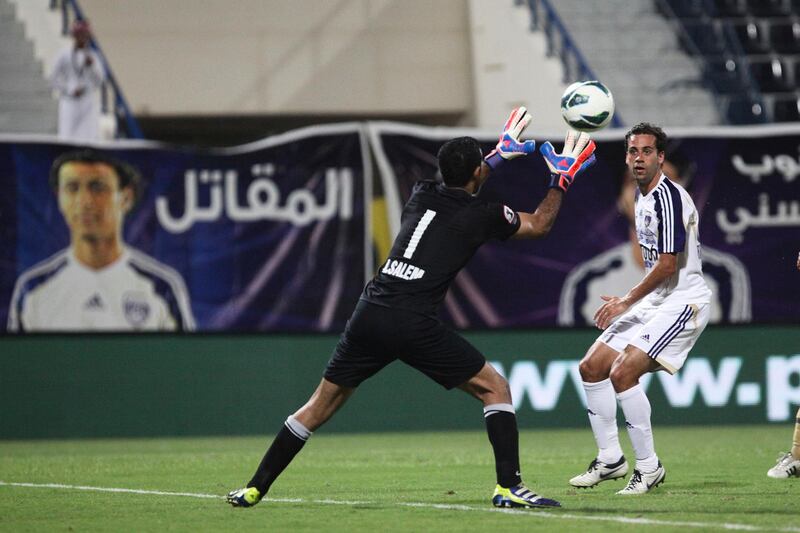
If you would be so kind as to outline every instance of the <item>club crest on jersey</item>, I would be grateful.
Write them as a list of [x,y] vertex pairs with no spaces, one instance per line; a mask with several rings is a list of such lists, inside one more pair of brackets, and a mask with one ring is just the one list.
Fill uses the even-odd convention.
[[509,224],[513,224],[515,215],[515,212],[507,206],[503,205],[503,212],[504,216]]
[[150,305],[146,300],[144,294],[132,292],[128,292],[123,295],[122,303],[124,315],[126,319],[132,326],[137,327],[144,325],[150,313]]

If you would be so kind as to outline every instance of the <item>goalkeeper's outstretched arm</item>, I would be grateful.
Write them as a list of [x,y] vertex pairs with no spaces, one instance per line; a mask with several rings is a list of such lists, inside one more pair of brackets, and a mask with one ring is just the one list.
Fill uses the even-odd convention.
[[550,231],[554,223],[561,206],[564,194],[558,188],[550,188],[545,197],[533,213],[519,212],[520,224],[518,231],[514,234],[512,238],[519,239],[537,239],[546,236]]

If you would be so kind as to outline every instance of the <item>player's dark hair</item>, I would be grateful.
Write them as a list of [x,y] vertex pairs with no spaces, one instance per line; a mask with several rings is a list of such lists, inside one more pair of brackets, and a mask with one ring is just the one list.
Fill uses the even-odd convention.
[[438,164],[445,186],[459,187],[465,185],[473,176],[476,168],[482,164],[482,154],[479,143],[472,137],[459,137],[448,141],[442,145],[437,154]]
[[647,122],[641,122],[632,127],[625,135],[625,149],[627,152],[629,140],[632,135],[644,135],[646,134],[653,135],[656,141],[656,146],[657,152],[665,152],[667,145],[667,135],[660,127]]
[[90,149],[81,149],[61,154],[51,165],[49,176],[49,183],[51,188],[57,192],[59,185],[58,180],[61,167],[66,164],[72,162],[95,164],[105,164],[113,168],[118,178],[119,189],[131,188],[133,195],[133,204],[135,204],[139,197],[141,185],[141,176],[137,169],[129,164],[100,152]]

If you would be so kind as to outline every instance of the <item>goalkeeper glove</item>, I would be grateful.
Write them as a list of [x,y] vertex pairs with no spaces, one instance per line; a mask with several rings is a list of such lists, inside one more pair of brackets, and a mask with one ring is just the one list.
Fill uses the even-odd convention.
[[566,135],[563,153],[556,153],[550,142],[546,142],[539,148],[551,172],[549,187],[558,188],[565,192],[573,182],[575,176],[596,162],[594,153],[596,146],[587,133],[580,133],[576,140],[576,132],[571,130]]
[[535,152],[535,141],[531,140],[520,142],[519,137],[531,120],[531,116],[527,111],[525,107],[520,107],[513,110],[505,124],[495,149],[484,158],[488,166],[494,170],[498,168],[504,161]]

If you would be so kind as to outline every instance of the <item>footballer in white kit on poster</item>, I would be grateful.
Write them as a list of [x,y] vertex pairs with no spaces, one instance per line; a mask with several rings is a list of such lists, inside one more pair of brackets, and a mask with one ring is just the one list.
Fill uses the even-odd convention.
[[135,206],[141,177],[133,166],[91,150],[81,150],[63,154],[53,163],[49,183],[57,196],[59,209],[70,231],[70,243],[67,248],[23,272],[16,281],[9,311],[8,330],[14,332],[45,331],[113,331],[144,330],[187,331],[195,327],[186,287],[180,273],[124,243],[122,235],[124,216]]

